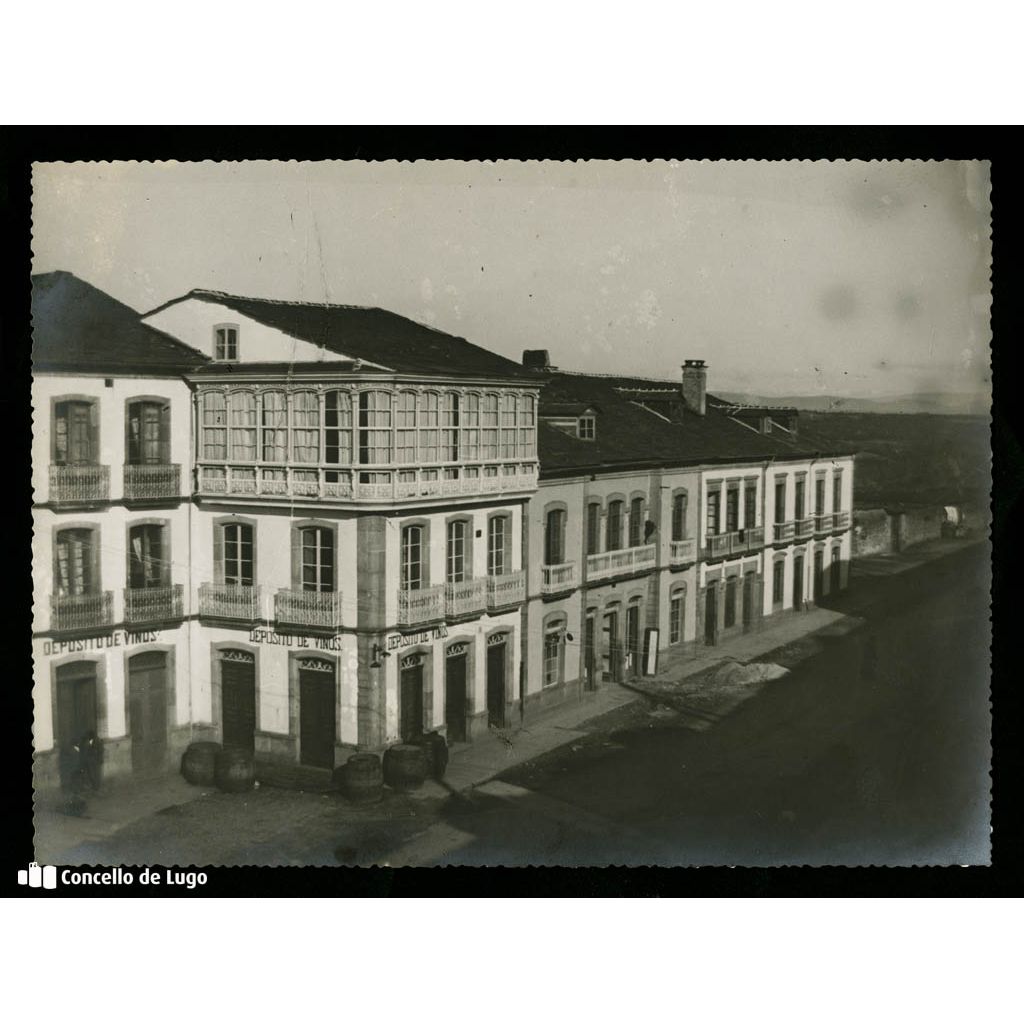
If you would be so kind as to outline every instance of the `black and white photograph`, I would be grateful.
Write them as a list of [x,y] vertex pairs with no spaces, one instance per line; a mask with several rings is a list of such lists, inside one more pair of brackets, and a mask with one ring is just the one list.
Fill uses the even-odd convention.
[[36,161],[31,180],[32,777],[35,862],[42,865],[230,867],[981,866],[991,864],[991,186],[986,160]]

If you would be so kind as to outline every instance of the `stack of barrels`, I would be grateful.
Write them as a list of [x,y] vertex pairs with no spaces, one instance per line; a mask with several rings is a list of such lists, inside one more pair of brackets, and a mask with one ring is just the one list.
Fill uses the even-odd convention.
[[255,769],[253,755],[248,750],[232,747],[220,749],[215,758],[215,777],[217,785],[223,792],[236,793],[247,792],[253,788],[255,780]]
[[418,740],[418,744],[423,748],[426,762],[426,768],[427,776],[438,781],[443,779],[448,764],[448,750],[445,738],[436,732],[430,732],[425,734]]
[[348,758],[347,762],[335,771],[334,780],[339,790],[353,803],[366,804],[377,802],[382,798],[384,785],[398,792],[409,792],[419,789],[427,778],[442,779],[448,763],[448,752],[445,738],[435,731],[417,738],[414,742],[397,744],[384,751],[383,758],[371,753],[357,753]]

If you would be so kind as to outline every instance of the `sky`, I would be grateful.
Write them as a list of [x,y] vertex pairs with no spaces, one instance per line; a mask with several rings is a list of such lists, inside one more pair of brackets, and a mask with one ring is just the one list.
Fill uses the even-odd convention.
[[883,397],[934,391],[971,393],[989,390],[990,225],[989,166],[986,162],[892,161],[271,162],[39,163],[33,169],[33,272],[68,270],[142,313],[195,287],[275,299],[381,306],[519,360],[524,349],[548,349],[553,364],[566,369],[678,379],[684,358],[706,359],[709,389],[757,394]]

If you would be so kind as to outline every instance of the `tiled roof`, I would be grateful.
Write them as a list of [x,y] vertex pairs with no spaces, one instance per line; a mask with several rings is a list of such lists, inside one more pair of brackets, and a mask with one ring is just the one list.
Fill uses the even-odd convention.
[[763,434],[728,417],[710,402],[704,417],[688,411],[671,420],[634,402],[618,388],[639,388],[653,383],[644,379],[556,372],[537,372],[537,376],[548,381],[542,392],[539,411],[542,417],[548,408],[572,404],[596,405],[600,408],[594,440],[584,441],[542,422],[538,435],[541,477],[557,477],[571,473],[663,463],[667,465],[683,465],[707,462],[737,462],[770,458],[810,458],[818,454],[848,454],[828,450],[835,446],[823,439],[805,436],[787,437]]
[[206,355],[141,322],[138,312],[65,270],[32,276],[32,357],[35,370],[152,373],[179,374],[206,362]]
[[530,375],[519,364],[469,342],[380,308],[340,305],[304,303],[243,297],[215,291],[196,289],[148,314],[154,313],[176,302],[193,299],[222,305],[258,322],[290,336],[324,348],[334,353],[383,365],[398,373],[442,374],[448,376],[483,376],[505,378],[520,378]]

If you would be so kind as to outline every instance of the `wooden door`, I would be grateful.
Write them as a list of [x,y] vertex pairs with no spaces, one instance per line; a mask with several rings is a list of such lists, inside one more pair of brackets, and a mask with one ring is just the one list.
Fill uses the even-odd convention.
[[751,624],[753,620],[755,574],[749,572],[744,575],[742,597],[742,621],[744,628],[748,628]]
[[329,671],[319,668],[299,668],[300,732],[300,764],[327,769],[334,769],[335,723],[336,694],[333,665]]
[[591,691],[597,689],[596,643],[596,623],[594,615],[588,615],[585,624],[584,650],[585,664],[585,681],[586,689]]
[[403,742],[411,742],[423,734],[423,668],[422,663],[402,668],[400,674],[399,710],[400,716],[400,736]]
[[[225,747],[232,747],[253,752],[255,748],[256,710],[255,664],[245,652],[224,652],[225,657],[221,661],[222,742]],[[242,657],[229,657],[238,654]]]
[[163,652],[148,652],[132,657],[129,661],[129,717],[132,745],[132,766],[135,773],[144,775],[158,772],[166,768],[168,731],[167,698],[167,655]]
[[445,707],[445,714],[448,742],[466,742],[466,670],[467,660],[465,655],[446,658]]
[[603,640],[602,657],[603,671],[607,677],[617,679],[615,662],[617,653],[618,613],[614,611],[605,614],[603,622]]
[[821,600],[823,588],[823,551],[818,551],[814,553],[813,572],[813,600],[817,602]]
[[717,644],[718,623],[717,600],[717,584],[711,581],[706,588],[705,607],[705,645],[713,646]]
[[794,610],[799,611],[803,609],[804,593],[804,562],[803,557],[794,557],[793,578],[793,606]]
[[837,551],[833,556],[830,570],[831,574],[830,589],[832,594],[838,594],[841,588],[841,562],[839,553]]
[[640,666],[639,617],[639,606],[634,604],[628,607],[626,613],[626,659],[627,669],[630,676],[635,676],[639,674]]
[[503,636],[501,643],[493,643],[487,647],[487,704],[489,725],[498,728],[504,728],[505,687],[506,643]]

